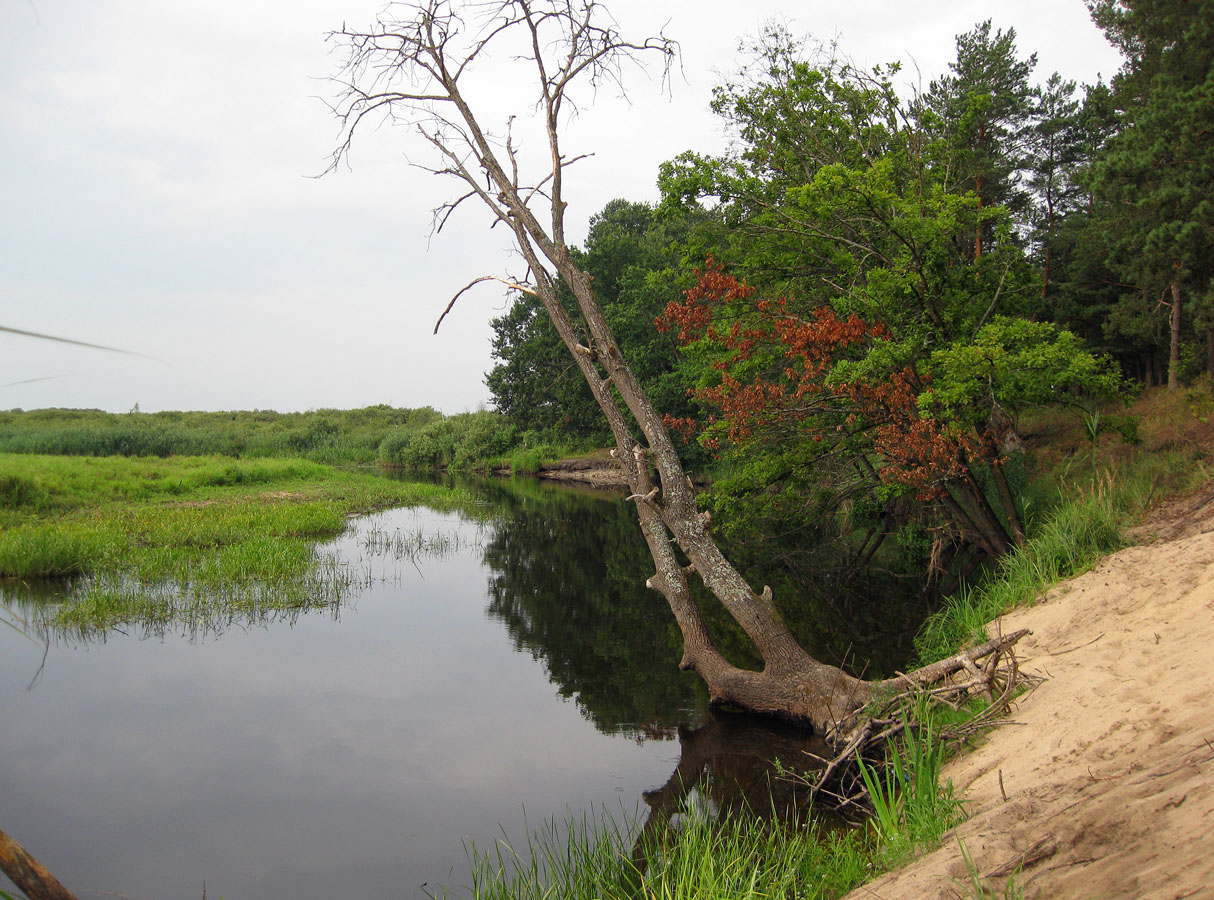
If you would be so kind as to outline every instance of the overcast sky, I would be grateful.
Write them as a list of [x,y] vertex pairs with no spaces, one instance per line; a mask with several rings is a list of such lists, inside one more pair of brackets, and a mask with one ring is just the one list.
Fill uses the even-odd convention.
[[[369,25],[382,4],[371,0],[0,0],[0,326],[72,338],[143,354],[120,355],[0,333],[0,409],[56,406],[113,410],[350,408],[378,403],[461,412],[487,403],[484,375],[490,366],[488,322],[506,303],[501,291],[490,285],[465,295],[436,337],[432,324],[455,291],[479,275],[518,271],[501,234],[471,209],[429,241],[430,211],[454,187],[407,165],[421,151],[405,128],[363,133],[348,169],[320,178],[338,130],[323,101],[339,59],[324,38],[331,29]],[[631,107],[605,96],[582,116],[566,150],[596,155],[571,171],[567,188],[570,226],[580,240],[588,218],[613,197],[654,201],[657,165],[685,149],[718,150],[725,140],[707,108],[711,87],[737,68],[737,40],[775,18],[797,32],[833,39],[857,62],[914,61],[925,82],[947,70],[957,35],[989,16],[999,28],[1015,27],[1022,56],[1036,51],[1040,81],[1054,70],[1083,83],[1114,74],[1120,60],[1089,20],[1082,0],[800,0],[611,0],[606,4],[627,34],[648,33],[662,27],[682,44],[682,74],[664,96],[656,79],[630,78]]]

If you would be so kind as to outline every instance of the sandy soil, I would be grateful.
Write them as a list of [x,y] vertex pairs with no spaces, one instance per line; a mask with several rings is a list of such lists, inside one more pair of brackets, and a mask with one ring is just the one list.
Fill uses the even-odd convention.
[[943,848],[848,895],[850,900],[924,900],[974,897],[959,847],[963,844],[995,897],[1002,897],[1011,873],[1026,899],[1214,898],[1214,542],[1214,492],[1214,487],[1165,507],[1136,530],[1140,544],[1109,557],[1089,573],[1056,587],[1035,607],[1014,613],[991,626],[1006,631],[1027,627],[1034,633],[1019,643],[1022,668],[1046,679],[1014,709],[1012,722],[995,730],[975,752],[954,760],[946,771],[964,800],[969,819],[946,837]]

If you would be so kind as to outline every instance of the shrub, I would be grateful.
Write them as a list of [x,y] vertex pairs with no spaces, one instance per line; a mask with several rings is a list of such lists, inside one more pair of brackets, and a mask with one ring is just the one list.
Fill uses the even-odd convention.
[[460,469],[483,467],[488,463],[507,454],[517,441],[517,429],[498,414],[484,411],[457,417],[458,438],[451,466]]

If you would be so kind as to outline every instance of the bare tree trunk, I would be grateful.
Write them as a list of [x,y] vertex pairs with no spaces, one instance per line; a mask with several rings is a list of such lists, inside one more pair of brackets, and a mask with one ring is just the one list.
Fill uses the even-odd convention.
[[1172,306],[1171,317],[1169,362],[1168,369],[1168,391],[1174,392],[1179,390],[1180,343],[1181,337],[1181,293],[1178,279],[1171,283]]

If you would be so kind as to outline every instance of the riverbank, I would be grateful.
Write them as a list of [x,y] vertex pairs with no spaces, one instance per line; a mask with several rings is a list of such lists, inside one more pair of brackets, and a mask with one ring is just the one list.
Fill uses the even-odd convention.
[[535,475],[539,478],[564,482],[574,482],[603,487],[627,487],[627,479],[623,470],[611,455],[610,450],[600,449],[584,455],[556,460],[544,464]]
[[[847,895],[852,900],[913,900],[982,896],[1038,898],[1176,898],[1204,896],[1214,882],[1214,863],[1207,834],[1214,817],[1214,788],[1208,778],[1214,763],[1214,715],[1209,704],[1214,678],[1207,656],[1214,630],[1214,485],[1155,511],[1132,535],[1140,543],[1107,557],[1090,572],[1055,586],[1032,608],[1017,610],[992,624],[992,630],[1032,629],[1033,634],[1018,643],[1022,670],[1046,679],[1017,703],[1010,721],[993,731],[975,751],[953,760],[943,773],[961,796],[969,818],[946,836],[938,850]],[[992,894],[977,894],[974,874]]]

